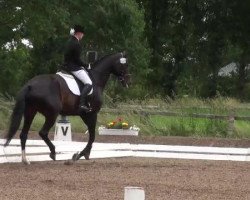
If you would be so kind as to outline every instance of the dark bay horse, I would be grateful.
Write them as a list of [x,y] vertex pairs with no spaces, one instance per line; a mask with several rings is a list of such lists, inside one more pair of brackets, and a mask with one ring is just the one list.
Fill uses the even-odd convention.
[[20,134],[22,153],[22,162],[26,164],[30,164],[26,157],[25,146],[29,130],[32,122],[38,111],[45,117],[45,122],[42,128],[39,132],[39,134],[44,141],[48,146],[51,152],[50,155],[51,159],[56,160],[56,156],[55,147],[48,137],[49,131],[56,121],[58,115],[71,116],[79,115],[87,126],[89,134],[89,139],[85,148],[79,153],[75,153],[72,158],[75,162],[83,156],[87,159],[89,159],[92,146],[95,139],[95,131],[97,119],[97,114],[100,110],[102,105],[102,94],[106,84],[111,74],[116,75],[124,87],[128,87],[129,82],[128,65],[126,61],[126,56],[122,53],[116,53],[104,57],[94,63],[92,68],[89,72],[93,82],[93,92],[89,97],[89,101],[92,111],[87,113],[78,113],[79,96],[73,94],[68,88],[64,79],[60,76],[56,74],[42,75],[36,76],[25,84],[18,94],[11,118],[9,129],[5,137],[6,141],[5,146],[7,146],[16,133],[21,123],[22,117],[24,117],[23,127]]

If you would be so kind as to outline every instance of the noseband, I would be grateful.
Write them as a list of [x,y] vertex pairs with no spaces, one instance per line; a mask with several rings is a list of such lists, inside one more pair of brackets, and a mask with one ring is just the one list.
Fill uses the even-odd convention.
[[[129,78],[131,74],[126,74],[122,73],[121,75],[118,75],[118,80],[121,82],[125,81],[125,80],[128,76]],[[125,65],[127,62],[127,60],[124,56],[122,52],[120,53],[121,55],[120,61],[121,65]]]

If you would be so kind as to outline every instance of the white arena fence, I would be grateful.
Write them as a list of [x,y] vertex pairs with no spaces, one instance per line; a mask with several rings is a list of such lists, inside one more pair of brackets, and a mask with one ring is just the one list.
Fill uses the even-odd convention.
[[[102,158],[127,157],[150,157],[155,158],[178,159],[191,159],[214,160],[245,161],[250,161],[250,148],[236,148],[214,147],[187,146],[167,145],[140,144],[118,143],[94,143],[93,146],[90,157],[92,159]],[[27,140],[26,147],[27,158],[32,162],[37,161],[51,161],[49,155],[50,151],[46,144],[41,140]],[[85,147],[86,143],[84,142],[60,141],[53,141],[56,148],[56,160],[66,160],[71,159],[73,154],[80,151]],[[21,154],[20,139],[13,139],[8,147],[3,148],[4,140],[0,138],[0,163],[4,163],[21,162]]]

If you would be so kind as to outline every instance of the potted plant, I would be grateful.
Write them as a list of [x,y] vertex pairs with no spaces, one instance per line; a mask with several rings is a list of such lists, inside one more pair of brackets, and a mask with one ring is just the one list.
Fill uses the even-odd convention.
[[103,125],[99,127],[99,135],[133,135],[137,136],[140,129],[136,126],[135,125],[131,126],[130,126],[128,122],[124,120],[121,117],[117,118],[117,119],[110,122],[108,122],[104,127]]

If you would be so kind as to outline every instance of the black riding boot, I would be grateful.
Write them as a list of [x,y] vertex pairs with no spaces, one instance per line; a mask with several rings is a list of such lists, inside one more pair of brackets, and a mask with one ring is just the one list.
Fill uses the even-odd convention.
[[88,94],[91,90],[92,89],[92,85],[88,84],[86,84],[83,88],[81,94],[80,100],[79,107],[80,112],[87,112],[91,111],[91,108],[87,107],[86,104],[86,99]]

